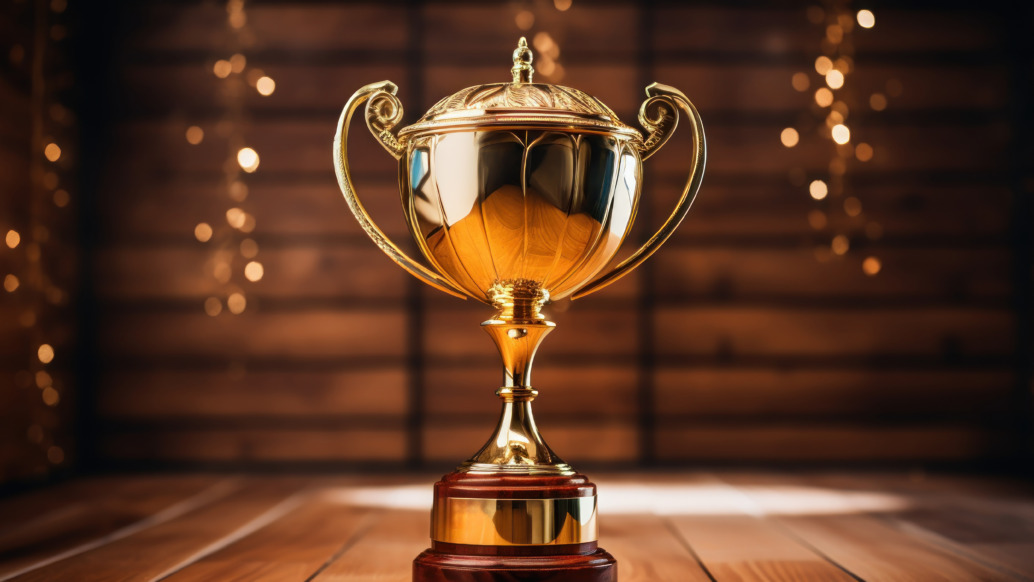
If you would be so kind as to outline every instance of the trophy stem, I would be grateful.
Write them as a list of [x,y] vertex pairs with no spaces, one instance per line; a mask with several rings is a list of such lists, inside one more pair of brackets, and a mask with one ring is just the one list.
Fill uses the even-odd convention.
[[460,467],[460,471],[483,473],[570,475],[574,471],[548,447],[540,435],[534,419],[531,403],[538,393],[531,385],[531,369],[536,352],[543,339],[555,328],[555,323],[546,320],[540,309],[548,298],[548,294],[536,286],[523,281],[497,285],[493,290],[493,298],[498,311],[495,317],[481,324],[497,346],[503,361],[504,374],[503,385],[496,393],[503,401],[502,411],[493,435],[475,455]]

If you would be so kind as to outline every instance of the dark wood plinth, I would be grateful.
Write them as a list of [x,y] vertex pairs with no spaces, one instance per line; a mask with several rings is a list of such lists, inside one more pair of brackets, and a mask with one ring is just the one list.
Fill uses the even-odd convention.
[[[413,582],[617,582],[617,564],[615,558],[593,542],[563,545],[519,546],[491,546],[455,544],[432,541],[432,547],[419,555],[413,562]],[[483,475],[455,472],[444,476],[435,486],[435,497],[440,500],[447,497],[497,499],[535,499],[593,497],[597,488],[583,475],[559,476],[507,475]]]
[[430,549],[420,554],[413,562],[413,582],[617,582],[617,562],[606,550],[598,548],[590,554],[556,555],[497,556],[446,554]]

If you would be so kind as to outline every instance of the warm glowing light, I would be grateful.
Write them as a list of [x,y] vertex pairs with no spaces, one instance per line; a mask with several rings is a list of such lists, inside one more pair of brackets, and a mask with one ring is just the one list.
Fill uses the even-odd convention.
[[790,148],[796,146],[799,141],[799,135],[796,129],[788,127],[783,129],[780,136],[781,141],[784,146]]
[[845,213],[849,216],[855,217],[861,214],[862,210],[862,206],[861,201],[857,198],[852,196],[845,199],[843,205]]
[[213,67],[213,71],[215,75],[219,78],[227,78],[230,74],[232,70],[231,63],[227,60],[221,59],[216,61]]
[[56,406],[60,401],[60,395],[56,389],[52,387],[48,387],[43,390],[41,397],[44,403],[49,406]]
[[9,230],[6,235],[5,241],[8,247],[12,249],[17,247],[21,240],[21,236],[17,231],[13,230]]
[[809,186],[809,192],[812,198],[816,200],[822,200],[828,195],[828,186],[823,180],[813,180]]
[[256,261],[252,261],[246,264],[244,272],[245,276],[249,281],[254,282],[261,280],[264,274],[264,269],[262,264]]
[[232,73],[242,73],[246,66],[246,58],[243,54],[237,53],[232,55],[229,61],[231,68]]
[[531,29],[534,24],[535,18],[534,14],[530,11],[526,10],[521,10],[516,14],[515,23],[520,30],[526,31]]
[[60,189],[54,192],[53,197],[53,201],[55,205],[61,208],[66,207],[70,202],[70,195],[66,190]]
[[62,152],[60,147],[55,143],[49,143],[44,150],[44,154],[47,159],[51,162],[57,162],[60,158]]
[[228,21],[231,27],[237,29],[242,29],[245,25],[247,20],[246,13],[240,10],[231,12],[228,16]]
[[252,232],[256,226],[256,222],[254,216],[246,213],[244,216],[244,221],[242,225],[239,229],[241,232],[248,233]]
[[551,76],[556,71],[557,63],[547,55],[543,55],[537,66],[537,72],[538,72],[545,76]]
[[544,53],[552,53],[552,50],[555,45],[553,38],[545,30],[537,33],[533,38],[532,43],[535,49]]
[[222,310],[222,304],[219,298],[215,297],[210,297],[205,300],[204,307],[205,312],[210,316],[214,317],[220,314]]
[[234,314],[240,314],[246,309],[246,300],[243,294],[239,293],[232,293],[227,300],[227,307],[230,312]]
[[797,72],[792,77],[791,82],[794,89],[800,92],[806,91],[810,86],[810,80],[807,74],[803,72]]
[[850,246],[849,239],[844,235],[838,235],[833,238],[831,245],[831,249],[835,255],[844,255],[848,251]]
[[815,93],[815,100],[818,105],[822,107],[828,107],[833,103],[834,97],[832,91],[825,87],[821,87]]
[[54,359],[55,355],[54,350],[51,345],[45,343],[40,345],[37,351],[37,355],[40,362],[44,364],[48,364]]
[[826,33],[827,38],[831,43],[838,44],[843,40],[844,30],[840,25],[835,24],[827,26]]
[[248,146],[239,150],[237,156],[238,163],[245,172],[252,173],[258,168],[260,162],[259,157],[256,151]]
[[831,133],[833,140],[838,144],[842,145],[847,144],[850,140],[850,131],[848,127],[842,124],[837,124],[832,128]]
[[822,230],[827,226],[828,222],[826,214],[820,210],[812,210],[808,215],[808,222],[811,227],[816,230]]
[[196,225],[194,232],[196,239],[201,242],[207,242],[211,239],[213,232],[212,227],[208,223],[202,222]]
[[821,75],[826,75],[833,67],[833,62],[829,57],[825,56],[820,56],[816,60],[814,66],[817,73]]
[[881,261],[876,257],[870,256],[865,258],[862,264],[862,268],[864,273],[869,276],[874,276],[878,274],[882,267]]
[[35,377],[36,384],[38,388],[43,389],[53,384],[53,379],[49,373],[43,370],[41,370],[36,372]]
[[881,93],[875,93],[870,96],[869,102],[872,109],[876,111],[883,111],[887,106],[887,100],[885,96]]
[[257,242],[249,238],[240,242],[240,249],[241,255],[245,258],[253,258],[257,255],[259,248]]
[[831,160],[829,164],[829,171],[831,175],[836,176],[843,176],[846,172],[846,163],[843,158],[837,157]]
[[244,201],[248,195],[248,186],[243,182],[238,180],[231,183],[228,190],[229,197],[234,200],[240,202]]
[[869,10],[865,9],[858,11],[856,16],[858,24],[862,27],[868,29],[873,27],[875,23],[875,18],[873,13]]
[[57,446],[50,446],[47,450],[47,457],[49,462],[56,465],[63,462],[65,457],[63,449]]
[[229,225],[234,228],[240,228],[245,222],[246,213],[239,208],[235,207],[226,210],[226,218]]
[[825,76],[826,84],[832,89],[838,89],[844,86],[844,75],[839,70],[831,69]]
[[221,283],[228,283],[232,275],[229,263],[223,261],[219,261],[213,267],[213,275],[216,280]]
[[572,0],[554,0],[554,4],[557,10],[562,11],[560,12],[567,11],[572,5]]
[[4,289],[8,292],[14,292],[19,287],[20,283],[18,277],[13,274],[7,274],[4,279]]
[[198,126],[191,126],[186,129],[185,135],[187,142],[193,145],[198,145],[204,140],[204,132],[202,128]]
[[872,159],[874,154],[874,150],[869,144],[862,142],[857,145],[855,149],[855,153],[856,157],[859,161],[866,162]]
[[256,82],[256,89],[258,93],[264,96],[269,96],[275,91],[276,85],[275,81],[271,78],[267,76],[261,76]]
[[827,115],[826,122],[827,126],[831,128],[836,125],[844,122],[844,116],[840,112],[833,110]]

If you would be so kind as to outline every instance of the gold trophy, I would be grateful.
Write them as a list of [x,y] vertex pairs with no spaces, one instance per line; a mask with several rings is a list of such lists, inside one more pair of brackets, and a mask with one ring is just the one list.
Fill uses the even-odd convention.
[[[403,111],[393,83],[386,81],[361,87],[346,103],[338,124],[333,151],[336,175],[348,206],[371,239],[404,270],[440,291],[492,305],[496,313],[481,325],[495,343],[503,359],[502,414],[494,434],[475,455],[436,484],[431,523],[432,547],[414,560],[413,579],[419,581],[563,580],[568,582],[617,580],[616,561],[597,545],[596,486],[577,473],[544,443],[533,418],[531,403],[538,393],[531,385],[532,362],[540,342],[555,326],[540,310],[552,300],[583,297],[622,278],[652,255],[671,235],[687,213],[701,183],[706,158],[703,125],[694,105],[678,89],[653,83],[638,114],[646,135],[623,123],[599,100],[574,88],[533,82],[532,54],[523,37],[513,54],[512,81],[468,87],[439,101],[418,122],[395,132]],[[347,137],[353,115],[365,104],[366,125],[388,153],[398,160],[401,200],[410,231],[428,265],[421,264],[403,253],[372,221],[356,194],[349,172]],[[688,121],[693,139],[689,177],[672,215],[642,247],[602,275],[631,229],[639,201],[643,163],[668,140],[682,113]]]

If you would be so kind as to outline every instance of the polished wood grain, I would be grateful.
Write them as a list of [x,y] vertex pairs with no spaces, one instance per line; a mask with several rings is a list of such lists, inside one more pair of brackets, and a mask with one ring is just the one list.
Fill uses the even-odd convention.
[[[612,475],[599,480],[601,543],[617,558],[621,582],[904,580],[909,581],[1020,581],[1034,578],[1030,550],[1034,525],[1034,492],[1029,483],[976,476],[894,472],[868,473],[737,472]],[[410,582],[412,560],[428,546],[431,477],[245,476],[161,476],[115,476],[86,479],[0,501],[3,516],[0,543],[0,580],[247,580],[367,582]]]

